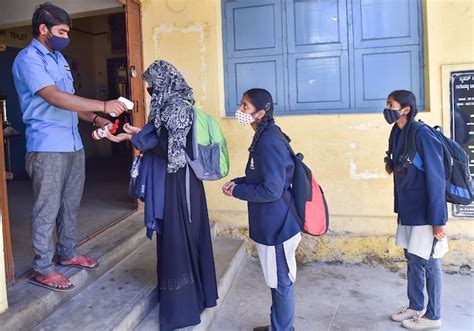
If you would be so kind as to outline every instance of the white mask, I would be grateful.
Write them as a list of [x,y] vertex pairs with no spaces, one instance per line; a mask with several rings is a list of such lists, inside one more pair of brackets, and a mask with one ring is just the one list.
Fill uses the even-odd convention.
[[239,123],[240,123],[243,125],[249,125],[255,121],[255,118],[250,114],[245,113],[241,111],[239,110],[241,109],[237,109],[235,113],[235,117]]

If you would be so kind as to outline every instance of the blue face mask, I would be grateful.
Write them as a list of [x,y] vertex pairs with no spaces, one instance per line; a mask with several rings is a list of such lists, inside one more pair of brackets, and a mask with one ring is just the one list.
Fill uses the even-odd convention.
[[56,36],[51,33],[49,34],[52,36],[48,37],[48,41],[50,45],[54,50],[61,51],[66,48],[69,44],[70,43],[70,39]]
[[401,116],[401,114],[399,110],[393,110],[385,108],[383,111],[384,117],[388,124],[391,124],[397,121]]

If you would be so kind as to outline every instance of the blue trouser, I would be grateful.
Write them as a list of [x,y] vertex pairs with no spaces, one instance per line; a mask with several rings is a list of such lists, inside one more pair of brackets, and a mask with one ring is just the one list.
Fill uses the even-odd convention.
[[293,325],[295,310],[295,297],[293,284],[288,275],[289,271],[286,260],[283,244],[275,245],[277,272],[278,285],[277,289],[271,288],[272,297],[271,318],[272,331],[288,331],[293,330]]
[[431,257],[427,260],[413,254],[409,253],[405,249],[405,256],[407,259],[407,275],[408,283],[407,292],[409,300],[409,308],[415,310],[420,311],[424,309],[424,297],[425,279],[426,281],[426,287],[428,295],[428,303],[425,316],[429,319],[434,320],[440,319],[442,282],[443,276],[440,260]]
[[[32,181],[34,202],[32,214],[32,240],[34,253],[33,268],[37,273],[45,275],[55,270],[52,260],[56,249],[60,260],[68,260],[76,256],[76,224],[84,185],[85,171],[85,158],[84,149],[76,152],[31,152],[26,154],[26,169]],[[53,235],[55,227],[58,241],[54,246]]]

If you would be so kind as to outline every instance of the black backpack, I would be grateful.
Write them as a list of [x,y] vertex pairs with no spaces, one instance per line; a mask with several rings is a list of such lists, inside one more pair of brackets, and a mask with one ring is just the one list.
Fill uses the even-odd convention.
[[[420,120],[418,121],[410,121],[407,130],[404,149],[404,153],[407,164],[411,164],[416,154],[416,150],[415,137],[417,130],[423,126],[429,128],[442,144],[443,148],[443,159],[446,182],[446,200],[452,204],[467,205],[471,204],[473,200],[471,177],[469,166],[469,156],[457,142],[447,137],[443,133],[443,129],[439,126],[431,127]],[[386,153],[390,159],[392,152],[392,143],[396,125],[394,125],[389,140],[389,149]]]

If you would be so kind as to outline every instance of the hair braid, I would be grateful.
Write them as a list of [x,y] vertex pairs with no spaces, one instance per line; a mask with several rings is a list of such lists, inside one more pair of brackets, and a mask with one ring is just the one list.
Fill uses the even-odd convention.
[[257,111],[261,110],[265,110],[265,115],[258,124],[256,128],[254,136],[251,144],[249,148],[249,152],[254,152],[263,132],[269,124],[274,123],[273,110],[273,102],[271,94],[267,90],[259,88],[254,88],[249,90],[244,93],[250,100],[255,107]]
[[270,123],[274,122],[274,119],[269,117],[265,115],[257,126],[252,142],[249,148],[249,152],[254,152],[256,148],[258,142],[262,134],[265,129]]

